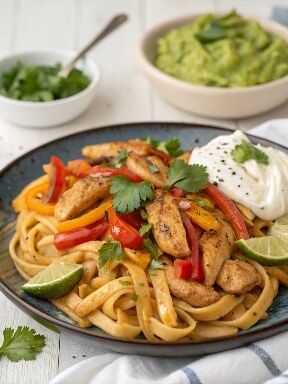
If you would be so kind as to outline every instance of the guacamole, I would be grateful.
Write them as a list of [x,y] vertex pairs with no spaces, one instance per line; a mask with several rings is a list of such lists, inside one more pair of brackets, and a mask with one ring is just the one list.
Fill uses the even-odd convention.
[[288,74],[288,45],[283,39],[263,29],[257,21],[244,19],[234,11],[221,17],[215,17],[209,13],[191,24],[172,30],[165,36],[158,40],[157,56],[155,62],[157,68],[169,75],[190,83],[214,87],[245,87],[270,82]]

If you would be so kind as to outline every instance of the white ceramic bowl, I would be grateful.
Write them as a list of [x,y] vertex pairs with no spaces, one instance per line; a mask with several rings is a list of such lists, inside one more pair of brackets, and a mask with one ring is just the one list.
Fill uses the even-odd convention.
[[[99,80],[99,71],[98,67],[93,60],[86,57],[75,66],[84,72],[92,81],[87,88],[73,96],[58,100],[46,102],[31,102],[11,99],[0,95],[0,116],[11,122],[21,126],[36,128],[42,128],[61,125],[79,116],[86,110],[93,100],[97,89],[97,84]],[[71,59],[75,57],[75,52],[57,49],[59,50],[46,50],[30,51],[15,53],[0,60],[0,75],[8,70],[19,61],[27,65],[42,65],[53,66],[57,63],[61,63],[64,66],[69,63]]]
[[[194,14],[162,23],[144,33],[138,44],[137,51],[137,59],[144,74],[154,89],[167,101],[175,106],[192,113],[212,118],[242,118],[266,112],[285,102],[288,98],[288,75],[283,78],[269,83],[241,88],[228,88],[212,87],[196,85],[179,80],[162,72],[153,65],[156,56],[157,42],[158,38],[163,36],[172,29],[190,23],[197,18],[203,16],[203,14]],[[268,30],[278,35],[288,42],[288,28],[269,20],[244,15],[244,17],[258,20],[264,29]]]

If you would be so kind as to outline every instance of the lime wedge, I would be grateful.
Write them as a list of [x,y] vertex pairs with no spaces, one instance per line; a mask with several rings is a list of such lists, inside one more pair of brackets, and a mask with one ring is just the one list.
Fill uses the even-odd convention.
[[269,229],[268,231],[268,235],[274,236],[278,236],[282,238],[285,242],[288,242],[288,214],[286,214],[281,217],[275,220],[275,221]]
[[263,265],[269,266],[273,266],[288,263],[288,243],[278,236],[265,236],[267,237],[253,238],[246,240],[238,240],[235,242],[244,255],[258,262]]
[[36,275],[30,280],[21,287],[24,291],[34,296],[41,298],[56,298],[64,295],[70,291],[77,283],[80,279],[83,273],[83,269],[82,265],[63,263],[52,263],[42,271]]

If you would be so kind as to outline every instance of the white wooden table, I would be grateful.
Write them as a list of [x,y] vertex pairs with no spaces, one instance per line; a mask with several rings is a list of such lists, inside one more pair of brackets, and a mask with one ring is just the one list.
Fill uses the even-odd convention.
[[[51,48],[77,49],[87,43],[107,22],[116,13],[128,13],[129,21],[94,50],[91,55],[99,65],[101,70],[101,79],[97,96],[93,104],[85,114],[69,124],[60,127],[38,130],[25,128],[12,125],[0,118],[0,168],[9,163],[12,159],[41,144],[61,136],[91,128],[120,123],[140,121],[174,121],[199,123],[241,129],[245,131],[269,119],[288,117],[288,102],[275,110],[252,118],[240,120],[214,120],[206,119],[177,110],[158,97],[151,89],[139,70],[135,58],[135,47],[140,34],[146,29],[163,20],[195,12],[228,11],[235,7],[241,13],[254,14],[269,18],[274,5],[288,6],[286,0],[152,0],[0,0],[0,58],[11,52],[28,49]],[[17,328],[18,325],[26,325],[45,335],[47,344],[42,354],[38,356],[36,361],[11,363],[4,356],[0,361],[0,384],[46,384],[60,372],[78,362],[95,354],[95,348],[71,340],[64,336],[60,336],[39,325],[19,310],[0,293],[0,343],[2,343],[2,332],[5,327]]]

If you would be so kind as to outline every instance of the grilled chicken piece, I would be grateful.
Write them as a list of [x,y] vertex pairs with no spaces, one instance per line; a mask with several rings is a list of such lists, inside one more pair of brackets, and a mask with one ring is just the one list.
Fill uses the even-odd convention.
[[154,200],[146,205],[148,216],[148,221],[151,225],[153,234],[156,241],[161,250],[177,258],[181,258],[191,254],[186,237],[186,233],[181,218],[178,206],[173,197],[165,190],[157,189],[154,194]]
[[104,160],[111,159],[117,157],[120,150],[125,150],[129,152],[134,152],[139,155],[146,156],[150,154],[149,150],[152,146],[138,139],[134,140],[130,140],[123,142],[111,142],[100,144],[93,145],[82,148],[82,155],[86,157],[90,160],[96,163],[100,163]]
[[67,190],[60,198],[55,207],[54,215],[58,221],[63,221],[75,218],[76,217],[100,199],[101,199],[109,195],[110,183],[110,177],[105,176],[101,175],[96,177],[90,176],[79,180],[74,184],[72,188]]
[[234,233],[232,228],[230,224],[225,217],[219,210],[215,210],[215,214],[220,224],[220,229],[214,233],[205,232],[199,241],[199,246],[203,253],[203,267],[205,278],[205,285],[209,287],[213,286],[225,260],[230,258],[234,243]]
[[176,297],[184,301],[194,307],[199,307],[197,308],[205,307],[212,304],[216,302],[220,299],[220,296],[213,288],[207,287],[197,282],[176,278],[174,274],[174,266],[165,266],[165,274],[169,287],[171,293]]
[[256,269],[250,264],[241,260],[230,260],[225,261],[219,274],[217,277],[216,282],[225,292],[232,294],[243,294],[249,291],[254,287],[261,283],[261,278]]
[[[156,156],[149,156],[147,157],[141,156],[135,153],[131,152],[127,159],[127,166],[131,171],[135,173],[143,179],[152,183],[158,188],[162,188],[168,184],[168,168],[166,164],[162,160]],[[153,172],[153,168],[155,169]]]

